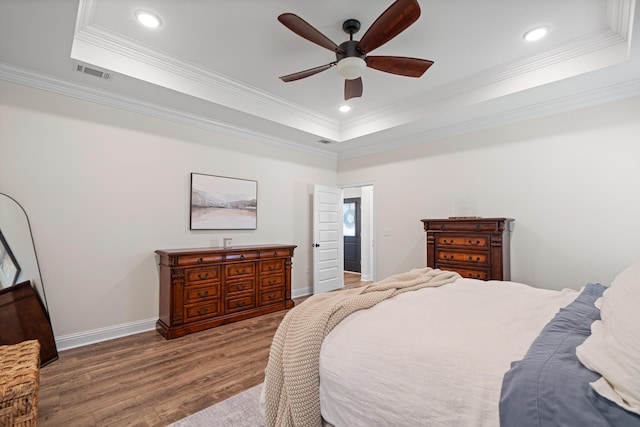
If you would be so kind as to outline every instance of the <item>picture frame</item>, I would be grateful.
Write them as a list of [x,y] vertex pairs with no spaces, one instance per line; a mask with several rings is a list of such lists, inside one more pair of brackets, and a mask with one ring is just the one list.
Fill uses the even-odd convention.
[[9,246],[7,241],[0,230],[0,288],[12,286],[16,284],[21,271],[21,268]]
[[191,173],[190,214],[190,230],[257,230],[257,181],[245,179],[196,173]]

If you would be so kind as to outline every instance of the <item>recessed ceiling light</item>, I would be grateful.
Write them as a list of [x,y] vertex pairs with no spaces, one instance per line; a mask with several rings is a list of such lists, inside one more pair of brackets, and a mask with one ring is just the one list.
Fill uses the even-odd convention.
[[344,104],[342,105],[340,105],[339,108],[338,108],[340,112],[345,113],[349,112],[352,108],[350,105]]
[[160,26],[161,22],[160,18],[152,12],[141,10],[136,11],[135,15],[138,21],[143,25],[149,28],[156,28]]
[[527,41],[536,41],[541,39],[546,36],[549,30],[549,26],[540,26],[542,27],[537,27],[530,30],[524,33],[523,38]]

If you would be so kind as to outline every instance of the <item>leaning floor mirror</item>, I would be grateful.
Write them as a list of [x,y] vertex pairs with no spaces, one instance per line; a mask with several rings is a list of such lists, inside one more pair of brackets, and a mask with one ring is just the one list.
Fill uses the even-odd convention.
[[25,210],[16,200],[4,193],[0,193],[0,326],[0,345],[9,345],[32,339],[38,339],[41,349],[40,354],[41,364],[45,365],[57,359],[58,355],[49,315],[45,291],[29,220]]

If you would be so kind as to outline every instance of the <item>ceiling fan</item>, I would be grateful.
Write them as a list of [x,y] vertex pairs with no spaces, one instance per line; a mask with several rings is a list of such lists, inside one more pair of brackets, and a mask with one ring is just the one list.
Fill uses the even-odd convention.
[[382,13],[366,32],[360,41],[353,40],[353,35],[360,30],[360,22],[355,19],[349,19],[343,22],[343,30],[350,35],[349,40],[338,45],[297,15],[290,13],[281,14],[277,19],[285,26],[298,35],[320,46],[335,52],[337,60],[321,66],[280,77],[285,82],[290,82],[311,76],[336,66],[340,75],[345,78],[345,85],[344,94],[345,100],[362,96],[363,88],[361,75],[366,67],[389,73],[411,77],[420,77],[432,65],[433,61],[415,58],[394,56],[369,56],[370,52],[386,43],[413,24],[420,17],[420,9],[417,0],[396,0],[389,8]]

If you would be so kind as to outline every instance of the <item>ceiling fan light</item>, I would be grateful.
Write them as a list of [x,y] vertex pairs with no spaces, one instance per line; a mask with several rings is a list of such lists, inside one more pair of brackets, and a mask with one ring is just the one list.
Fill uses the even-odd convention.
[[366,63],[363,58],[357,57],[347,57],[340,60],[337,64],[337,70],[340,76],[344,78],[349,80],[356,79],[361,77],[366,67]]

